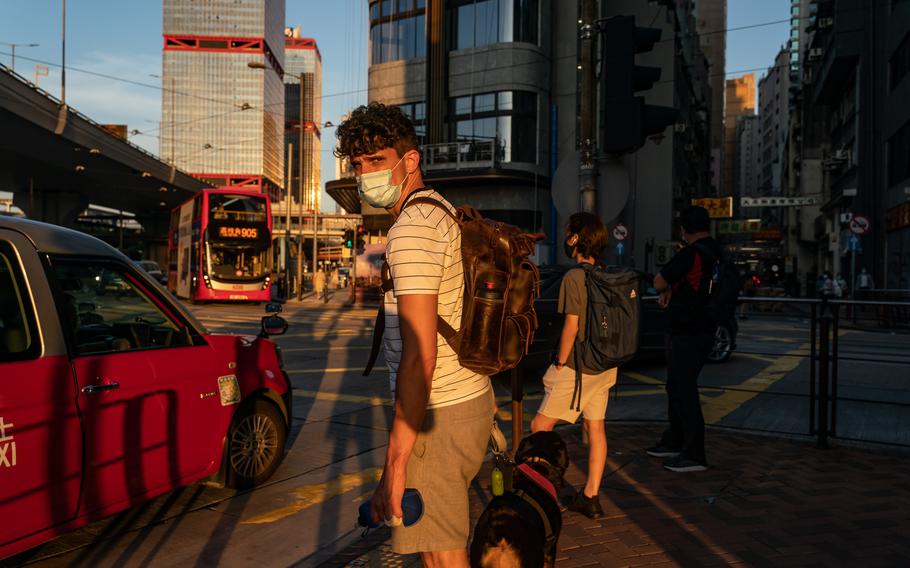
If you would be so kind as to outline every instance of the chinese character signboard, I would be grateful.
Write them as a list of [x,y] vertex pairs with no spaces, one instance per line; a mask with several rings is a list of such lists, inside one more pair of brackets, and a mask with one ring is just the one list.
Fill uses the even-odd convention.
[[704,207],[708,211],[710,218],[731,218],[733,215],[733,197],[722,197],[720,198],[698,198],[692,199],[692,205]]

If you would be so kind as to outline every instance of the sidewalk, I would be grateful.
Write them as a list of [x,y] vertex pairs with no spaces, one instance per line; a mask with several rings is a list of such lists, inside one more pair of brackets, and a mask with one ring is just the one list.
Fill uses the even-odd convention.
[[[910,566],[910,453],[848,448],[817,450],[811,443],[712,429],[708,431],[708,450],[712,468],[702,473],[677,474],[662,469],[660,460],[648,457],[642,450],[658,438],[662,426],[655,424],[607,423],[609,458],[600,497],[606,514],[596,522],[574,513],[564,512],[564,524],[558,545],[557,567],[607,566],[833,566],[837,565]],[[397,556],[389,549],[388,530],[383,528],[335,556],[322,566],[421,566],[417,556]],[[583,483],[586,452],[580,441],[580,427],[574,426],[559,430],[568,444],[572,463],[566,478],[577,488]],[[476,521],[489,497],[489,462],[483,468],[471,494],[472,523]]]

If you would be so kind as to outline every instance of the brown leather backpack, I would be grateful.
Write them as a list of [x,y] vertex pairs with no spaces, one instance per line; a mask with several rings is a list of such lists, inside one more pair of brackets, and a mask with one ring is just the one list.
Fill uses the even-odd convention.
[[[404,207],[423,203],[439,207],[459,225],[462,235],[461,248],[465,282],[461,325],[459,330],[454,329],[439,316],[437,329],[457,354],[460,364],[471,371],[489,376],[515,367],[528,351],[538,324],[533,302],[539,293],[539,273],[536,265],[527,257],[534,252],[534,245],[543,235],[525,233],[517,227],[485,218],[471,206],[460,206],[454,215],[441,201],[428,197],[416,197],[404,203]],[[374,330],[372,351],[363,376],[369,375],[377,357],[384,328],[384,309],[381,303]],[[383,293],[393,289],[388,266],[383,265]]]

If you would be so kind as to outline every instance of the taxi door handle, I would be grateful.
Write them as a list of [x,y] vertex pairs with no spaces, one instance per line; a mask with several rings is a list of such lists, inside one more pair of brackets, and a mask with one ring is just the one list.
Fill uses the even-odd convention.
[[86,394],[94,394],[112,390],[116,389],[120,386],[118,382],[111,382],[102,384],[94,385],[88,385],[82,388],[82,392]]

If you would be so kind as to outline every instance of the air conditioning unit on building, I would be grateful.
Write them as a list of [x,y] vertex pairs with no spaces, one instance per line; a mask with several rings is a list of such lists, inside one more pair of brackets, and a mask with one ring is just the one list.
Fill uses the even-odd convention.
[[845,161],[849,163],[851,158],[850,154],[850,150],[846,149],[841,149],[834,152],[834,159],[839,160]]
[[674,126],[674,132],[679,133],[684,133],[686,130],[686,124],[684,123],[676,123]]
[[819,18],[817,21],[817,28],[822,29],[833,26],[834,19],[830,17],[826,17],[824,18]]
[[823,51],[821,48],[811,48],[808,53],[808,56],[810,60],[821,58]]
[[848,224],[852,219],[854,214],[847,212],[839,214],[839,220],[841,224]]

